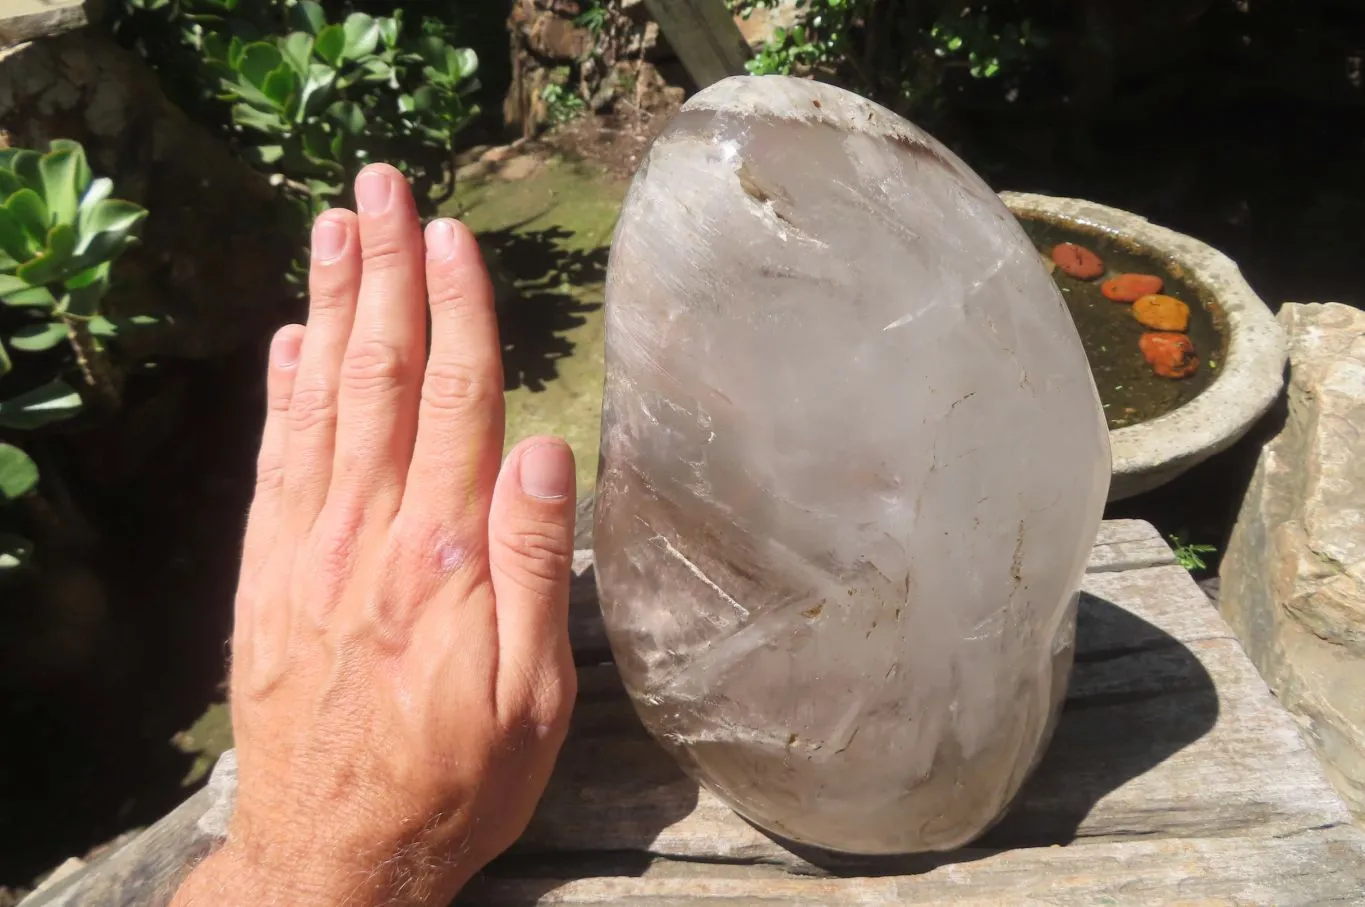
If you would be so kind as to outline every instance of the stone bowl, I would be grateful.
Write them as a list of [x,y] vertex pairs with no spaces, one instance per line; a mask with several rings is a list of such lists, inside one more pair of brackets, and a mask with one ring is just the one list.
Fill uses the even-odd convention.
[[1287,352],[1286,336],[1265,304],[1246,282],[1236,264],[1223,253],[1191,237],[1154,224],[1136,214],[1084,200],[1005,191],[1000,197],[1019,218],[1045,221],[1079,235],[1120,242],[1148,256],[1198,288],[1225,343],[1217,375],[1208,386],[1189,401],[1157,418],[1111,430],[1112,474],[1109,501],[1120,500],[1156,488],[1237,442],[1267,410],[1281,393]]

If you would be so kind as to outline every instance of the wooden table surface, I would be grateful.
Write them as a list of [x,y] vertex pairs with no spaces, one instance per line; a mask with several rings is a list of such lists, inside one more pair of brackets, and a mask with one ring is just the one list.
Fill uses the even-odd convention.
[[[686,777],[644,731],[628,703],[603,638],[588,550],[578,557],[570,619],[581,684],[572,730],[539,811],[523,839],[464,890],[456,905],[640,904],[649,907],[768,903],[807,905],[902,904],[1007,905],[1197,904],[1276,905],[1365,904],[1365,832],[1356,826],[1301,740],[1291,716],[1279,706],[1222,619],[1150,524],[1131,521],[1105,522],[1089,563],[1079,614],[1076,663],[1062,720],[1042,764],[1005,820],[973,847],[943,855],[858,861],[792,853],[746,823]],[[35,900],[41,907],[164,904],[186,864],[211,847],[229,812],[236,776],[230,756],[221,761],[208,787],[122,850]]]
[[602,637],[588,552],[581,553],[571,619],[581,687],[573,728],[541,807],[522,841],[465,891],[457,905],[599,904],[698,905],[752,903],[823,904],[1365,904],[1365,838],[1325,779],[1287,712],[1279,706],[1218,613],[1150,524],[1134,521],[1106,521],[1090,560],[1079,611],[1076,663],[1062,720],[1046,757],[1007,818],[974,847],[948,855],[871,861],[806,860],[773,842],[687,778],[645,733],[626,699]]

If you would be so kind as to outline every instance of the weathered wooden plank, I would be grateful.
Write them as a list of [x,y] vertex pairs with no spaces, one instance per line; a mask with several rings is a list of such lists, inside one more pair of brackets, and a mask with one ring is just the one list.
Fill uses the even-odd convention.
[[[1077,839],[1126,840],[1136,837],[1197,837],[1294,834],[1308,828],[1349,822],[1345,806],[1330,789],[1285,712],[1276,704],[1234,640],[1218,639],[1128,653],[1077,665],[1067,707],[1047,756],[1007,818],[986,839],[991,846],[1047,846]],[[645,735],[607,666],[582,671],[580,701],[571,735],[538,813],[518,847],[522,853],[636,851],[681,859],[760,860],[800,868],[807,863],[736,817],[720,800],[698,787]]]
[[88,20],[84,0],[0,0],[0,48],[6,48],[24,42],[55,35],[86,25]]
[[235,754],[228,752],[215,768],[210,782],[165,817],[120,848],[21,902],[22,907],[163,907],[192,867],[216,847],[225,833],[236,788]]
[[659,25],[661,31],[700,90],[727,77],[745,73],[745,63],[749,57],[748,47],[724,0],[644,0],[646,9]]
[[1150,523],[1137,520],[1109,520],[1102,523],[1087,566],[1087,573],[1112,572],[1176,564],[1175,556],[1170,546]]
[[657,861],[635,870],[620,863],[616,872],[588,867],[591,876],[566,863],[535,875],[510,862],[475,880],[457,901],[458,906],[636,904],[652,907],[681,907],[775,903],[789,905],[901,905],[950,904],[956,907],[997,907],[1002,904],[1090,907],[1097,904],[1303,905],[1360,904],[1365,900],[1365,835],[1350,829],[1336,829],[1284,839],[1253,837],[1129,841],[1001,851],[966,850],[947,856],[940,865],[914,875],[840,878],[797,877],[776,867]]
[[[1279,707],[1224,623],[1183,568],[1168,566],[1087,576],[1078,618],[1077,657],[1064,714],[1047,757],[1007,819],[987,839],[999,845],[1038,846],[1082,839],[1120,840],[1135,836],[1203,837],[1254,833],[1291,834],[1311,827],[1348,821],[1344,805],[1330,790],[1287,714]],[[718,800],[686,778],[642,730],[610,665],[580,670],[580,699],[571,736],[541,809],[521,845],[523,851],[645,850],[653,854],[691,859],[758,859],[798,866],[803,862],[738,819]]]

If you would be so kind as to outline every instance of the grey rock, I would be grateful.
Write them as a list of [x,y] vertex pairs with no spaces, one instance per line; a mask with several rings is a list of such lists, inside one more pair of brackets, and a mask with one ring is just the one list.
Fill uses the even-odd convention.
[[1330,777],[1358,816],[1365,818],[1365,436],[1365,313],[1341,304],[1286,304],[1278,317],[1290,336],[1288,415],[1283,429],[1263,450],[1222,563],[1220,608],[1262,674],[1286,706],[1299,717],[1304,734],[1323,761]]

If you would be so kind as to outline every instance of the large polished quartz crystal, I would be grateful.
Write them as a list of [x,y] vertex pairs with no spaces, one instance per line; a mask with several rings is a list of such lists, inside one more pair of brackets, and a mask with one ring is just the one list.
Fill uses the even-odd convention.
[[1072,664],[1077,591],[1105,502],[1110,462],[1105,421],[1076,329],[1038,252],[994,192],[943,145],[884,108],[829,85],[775,76],[731,78],[696,94],[654,143],[626,198],[611,254],[607,292],[607,368],[595,532],[597,579],[610,642],[626,686],[645,725],[691,775],[762,830],[798,843],[862,855],[944,850],[967,843],[999,819],[1048,744]]

